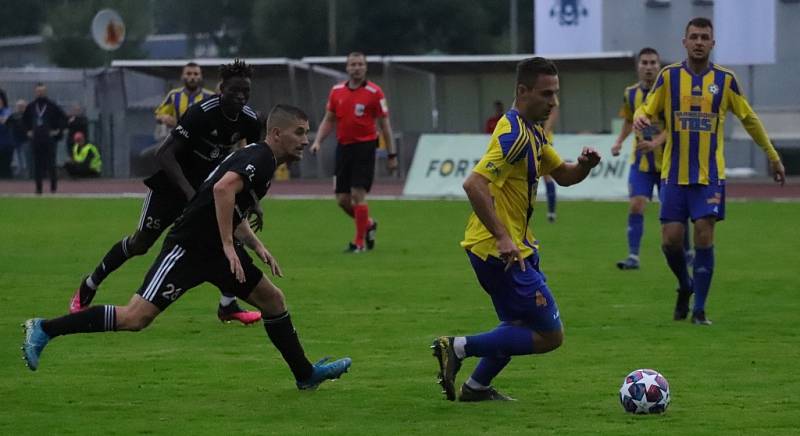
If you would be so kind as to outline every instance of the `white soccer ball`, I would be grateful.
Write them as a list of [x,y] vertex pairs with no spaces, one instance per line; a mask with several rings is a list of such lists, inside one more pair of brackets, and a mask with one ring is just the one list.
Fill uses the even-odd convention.
[[665,412],[670,403],[670,392],[669,385],[665,377],[656,371],[651,369],[637,369],[626,376],[619,391],[621,404],[626,412],[638,414],[659,414]]

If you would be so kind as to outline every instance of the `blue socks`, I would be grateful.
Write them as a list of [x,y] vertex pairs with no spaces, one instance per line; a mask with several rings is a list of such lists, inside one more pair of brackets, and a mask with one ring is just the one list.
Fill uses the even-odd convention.
[[467,336],[464,350],[467,357],[473,356],[482,357],[504,358],[515,355],[523,355],[532,354],[534,350],[534,346],[532,336],[532,331],[528,328],[502,323],[492,331],[473,336]]
[[552,214],[555,213],[556,205],[556,186],[554,181],[545,181],[546,192],[548,208],[548,212]]
[[713,246],[705,248],[695,247],[695,257],[693,269],[694,287],[694,312],[704,311],[705,303],[710,287],[714,266],[714,253]]
[[683,290],[691,290],[691,280],[689,277],[685,253],[682,246],[675,249],[671,247],[662,246],[662,250],[666,258],[668,265],[677,279],[680,287]]
[[643,215],[630,213],[628,217],[628,222],[627,233],[629,248],[629,255],[635,256],[639,256],[640,245],[643,233],[643,225],[644,219]]
[[472,379],[484,386],[490,386],[492,381],[512,359],[509,357],[498,358],[494,357],[484,357],[479,362],[471,376]]

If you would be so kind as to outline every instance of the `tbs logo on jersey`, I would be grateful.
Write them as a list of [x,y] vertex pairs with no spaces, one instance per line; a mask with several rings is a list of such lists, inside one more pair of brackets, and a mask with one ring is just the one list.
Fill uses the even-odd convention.
[[249,181],[252,182],[255,174],[256,170],[255,166],[251,164],[248,164],[245,169],[246,174],[247,173]]
[[675,124],[679,130],[693,132],[711,132],[715,130],[716,124],[716,114],[711,113],[688,111],[690,112],[675,112],[676,122]]

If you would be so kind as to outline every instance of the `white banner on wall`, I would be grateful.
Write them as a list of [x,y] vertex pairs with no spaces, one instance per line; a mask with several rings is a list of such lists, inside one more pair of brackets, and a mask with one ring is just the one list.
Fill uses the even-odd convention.
[[[490,135],[464,134],[425,134],[420,137],[404,189],[403,195],[419,197],[466,197],[462,187],[463,182],[485,152],[490,139]],[[595,146],[602,156],[601,162],[583,182],[570,187],[558,187],[559,198],[583,199],[626,199],[628,194],[627,182],[629,167],[629,154],[632,144],[630,136],[623,147],[623,153],[616,157],[611,156],[610,150],[616,138],[616,135],[563,135],[555,136],[555,148],[565,161],[575,159],[579,154],[583,146]],[[544,183],[539,183],[539,198],[544,198]]]
[[772,64],[776,62],[776,0],[743,1],[739,0],[715,0],[714,5],[714,15],[713,19],[714,33],[716,44],[712,54],[714,61],[724,65]]
[[535,21],[534,25],[535,41],[534,51],[537,55],[575,53],[593,53],[602,52],[602,0],[534,0],[534,13]]

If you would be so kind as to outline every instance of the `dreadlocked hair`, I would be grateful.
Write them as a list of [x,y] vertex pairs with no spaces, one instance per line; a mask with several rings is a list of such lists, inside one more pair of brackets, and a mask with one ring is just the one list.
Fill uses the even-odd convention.
[[253,72],[252,67],[246,64],[243,59],[236,58],[233,63],[229,64],[224,64],[220,66],[220,76],[223,82],[233,77],[252,78]]

